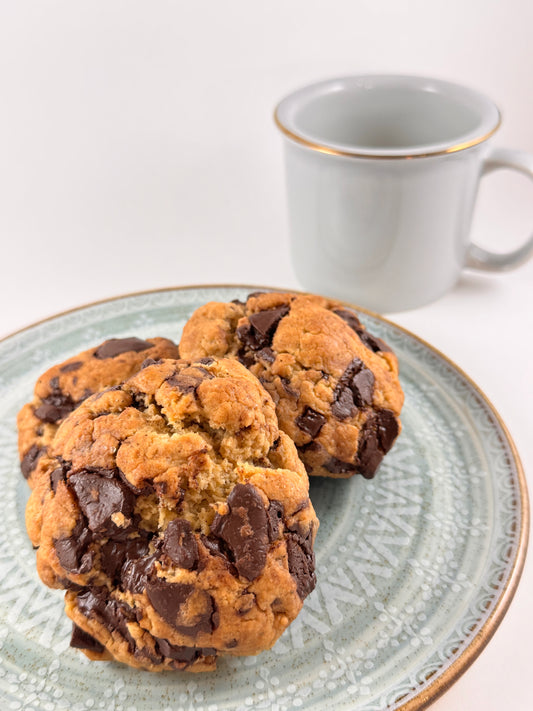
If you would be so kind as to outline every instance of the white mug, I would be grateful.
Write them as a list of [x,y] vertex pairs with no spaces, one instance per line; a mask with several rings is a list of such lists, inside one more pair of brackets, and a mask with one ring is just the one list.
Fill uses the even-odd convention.
[[491,147],[491,139],[501,123],[500,111],[491,100],[476,91],[446,81],[413,76],[374,75],[337,78],[307,86],[285,97],[276,107],[275,120],[284,137],[286,174],[292,258],[296,275],[306,289],[344,299],[379,312],[392,312],[415,308],[436,299],[454,285],[464,267],[497,272],[518,266],[533,254],[533,236],[520,248],[505,254],[495,254],[469,242],[469,231],[480,177],[498,168],[513,168],[533,179],[533,156],[521,151]]

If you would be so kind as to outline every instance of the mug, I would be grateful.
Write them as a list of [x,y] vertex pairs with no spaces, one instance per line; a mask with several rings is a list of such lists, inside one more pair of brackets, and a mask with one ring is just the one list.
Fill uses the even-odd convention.
[[493,272],[512,269],[533,254],[533,236],[520,248],[505,254],[496,254],[469,242],[469,233],[480,177],[498,168],[516,169],[533,179],[533,156],[521,151],[492,147],[491,140],[502,120],[496,104],[477,91],[442,80],[414,76],[372,75],[330,79],[302,88],[280,101],[273,118],[283,134],[292,260],[297,277],[306,289],[349,301],[379,312],[391,312],[411,309],[433,301],[453,287],[464,267]]

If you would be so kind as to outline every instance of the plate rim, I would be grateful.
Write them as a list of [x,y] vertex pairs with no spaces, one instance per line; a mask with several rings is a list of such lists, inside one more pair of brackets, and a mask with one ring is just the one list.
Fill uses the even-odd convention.
[[[405,335],[413,339],[438,357],[459,374],[492,414],[501,430],[502,439],[508,444],[510,457],[516,468],[520,501],[520,528],[515,556],[506,583],[489,616],[473,638],[454,661],[434,680],[404,703],[396,707],[397,711],[422,711],[446,692],[468,669],[479,656],[493,636],[506,614],[517,590],[527,556],[530,524],[530,506],[526,476],[517,448],[509,431],[499,412],[485,393],[465,371],[440,350],[413,332],[376,312],[344,300],[336,299],[340,303],[395,328]],[[301,294],[310,293],[298,289],[252,284],[226,283],[208,283],[162,287],[114,295],[82,304],[45,317],[1,337],[0,344],[46,323],[86,309],[119,300],[165,292],[190,291],[205,289],[249,289],[255,291],[263,290],[276,292]]]

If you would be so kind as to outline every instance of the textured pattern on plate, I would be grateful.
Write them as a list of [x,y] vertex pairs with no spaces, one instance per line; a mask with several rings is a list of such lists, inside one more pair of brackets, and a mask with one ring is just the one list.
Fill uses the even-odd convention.
[[192,678],[181,673],[153,675],[105,663],[92,663],[68,646],[70,626],[62,611],[62,593],[45,589],[35,574],[34,555],[24,529],[24,507],[29,492],[17,466],[15,412],[29,399],[35,378],[48,366],[109,337],[158,335],[177,339],[184,321],[197,306],[209,300],[225,301],[245,296],[249,289],[216,287],[165,291],[131,296],[88,307],[47,321],[0,343],[0,486],[4,496],[0,523],[0,697],[13,709],[113,709],[117,711],[171,709],[216,710],[322,708],[378,710],[397,707],[423,693],[465,650],[490,616],[508,583],[516,556],[521,526],[519,478],[508,442],[489,406],[455,368],[430,349],[392,325],[370,317],[362,318],[372,332],[386,340],[399,355],[401,378],[406,395],[402,435],[373,481],[313,479],[310,492],[321,523],[316,542],[318,587],[306,601],[302,613],[272,650],[257,657],[222,660],[217,672]]

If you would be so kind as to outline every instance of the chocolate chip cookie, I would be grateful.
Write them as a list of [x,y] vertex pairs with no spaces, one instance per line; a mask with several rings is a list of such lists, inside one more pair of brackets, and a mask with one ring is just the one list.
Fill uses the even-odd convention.
[[367,331],[354,311],[340,303],[317,296],[286,293],[254,293],[245,302],[209,303],[197,309],[185,326],[180,343],[180,355],[187,360],[209,356],[236,358],[258,377],[275,402],[280,428],[293,439],[310,475],[346,478],[358,473],[367,478],[373,477],[384,455],[390,450],[401,429],[399,417],[403,401],[403,393],[399,382],[397,358],[388,345]]
[[147,340],[132,337],[108,340],[96,347],[85,351],[47,370],[38,380],[35,386],[34,399],[22,408],[17,419],[19,437],[18,441],[22,475],[33,485],[32,474],[40,457],[45,453],[62,421],[76,406],[90,395],[99,391],[106,387],[117,385],[138,371],[145,359],[178,358],[178,348],[172,341],[162,338],[154,338]]
[[193,363],[178,360],[146,361],[142,369],[124,383],[90,396],[66,417],[33,472],[34,486],[25,512],[28,532],[37,552],[37,570],[48,586],[66,589],[66,611],[74,624],[71,644],[95,659],[113,659],[148,670],[181,669],[196,671],[214,669],[218,655],[251,655],[271,647],[301,609],[303,601],[315,585],[313,542],[319,525],[309,498],[307,473],[290,438],[279,430],[273,400],[255,377],[236,360],[205,358]]

